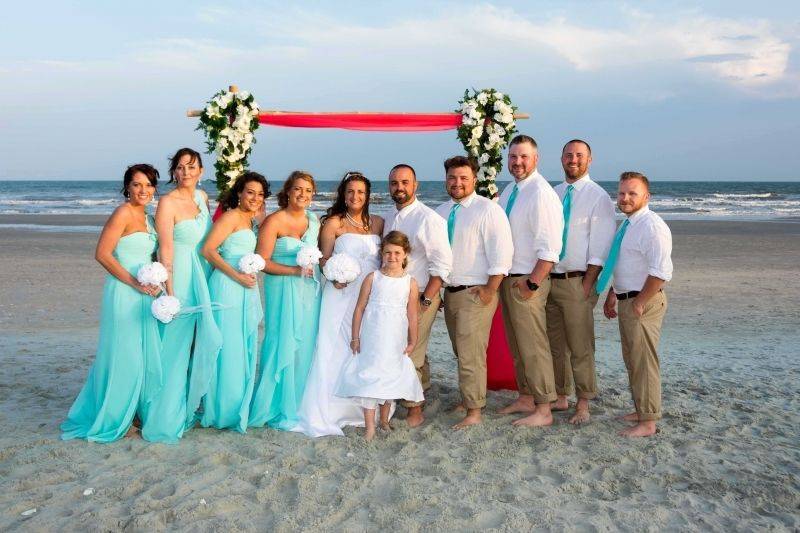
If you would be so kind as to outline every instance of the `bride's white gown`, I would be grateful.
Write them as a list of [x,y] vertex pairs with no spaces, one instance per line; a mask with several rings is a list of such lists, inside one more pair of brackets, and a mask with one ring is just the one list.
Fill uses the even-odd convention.
[[298,415],[300,422],[292,430],[314,437],[329,435],[343,435],[342,428],[346,426],[364,426],[362,407],[353,399],[338,397],[334,393],[342,368],[352,355],[350,347],[352,317],[363,278],[380,266],[380,236],[345,233],[335,240],[334,253],[344,252],[358,260],[361,270],[358,279],[339,290],[330,282],[326,282],[323,292],[317,341],[314,357]]

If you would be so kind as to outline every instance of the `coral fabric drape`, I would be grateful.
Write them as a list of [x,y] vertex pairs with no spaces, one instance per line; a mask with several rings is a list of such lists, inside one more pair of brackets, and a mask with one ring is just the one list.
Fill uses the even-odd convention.
[[290,127],[317,128],[334,128],[365,131],[406,132],[440,131],[458,128],[461,124],[461,113],[301,113],[264,113],[259,116],[259,123],[267,125]]
[[504,389],[513,390],[517,390],[513,360],[507,342],[505,333],[501,307],[499,305],[494,316],[490,333],[489,345],[487,351],[487,388],[490,390],[499,390]]

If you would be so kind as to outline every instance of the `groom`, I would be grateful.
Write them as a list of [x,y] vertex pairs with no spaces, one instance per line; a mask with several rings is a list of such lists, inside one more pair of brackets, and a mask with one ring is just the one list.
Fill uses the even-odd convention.
[[486,404],[487,377],[486,354],[492,320],[498,304],[498,291],[501,282],[512,266],[513,248],[511,230],[504,210],[496,203],[475,193],[478,165],[474,160],[459,155],[445,161],[446,180],[445,185],[451,200],[438,207],[436,211],[447,223],[448,238],[454,256],[453,267],[445,292],[445,320],[458,365],[459,386],[466,417],[453,428],[458,429],[482,423],[482,409]]
[[[430,388],[430,373],[427,355],[427,347],[432,326],[441,301],[440,292],[443,282],[448,279],[452,265],[452,253],[447,238],[447,224],[435,211],[418,200],[416,194],[418,184],[414,168],[406,164],[397,164],[389,173],[389,192],[397,208],[387,214],[384,226],[384,236],[395,229],[408,236],[411,246],[411,251],[408,261],[407,271],[416,281],[418,286],[422,291],[419,296],[418,329],[418,340],[410,355],[424,392]],[[408,409],[407,422],[410,427],[416,427],[424,423],[423,402],[411,402],[403,400],[402,405]]]

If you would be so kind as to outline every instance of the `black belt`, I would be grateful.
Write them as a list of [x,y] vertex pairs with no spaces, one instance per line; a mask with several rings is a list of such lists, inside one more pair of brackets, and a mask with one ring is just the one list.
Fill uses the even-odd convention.
[[586,273],[585,271],[569,271],[571,272],[559,273],[555,273],[551,272],[550,277],[554,279],[566,279],[578,277],[584,277]]
[[531,273],[511,273],[506,277],[514,277],[527,276]]
[[461,285],[457,286],[449,286],[445,288],[446,291],[450,293],[456,293],[475,286],[476,285]]
[[[641,291],[628,291],[630,292],[616,294],[616,296],[619,301],[626,300],[632,298],[633,298],[639,295]],[[661,290],[660,288],[658,292],[662,292],[662,288]]]

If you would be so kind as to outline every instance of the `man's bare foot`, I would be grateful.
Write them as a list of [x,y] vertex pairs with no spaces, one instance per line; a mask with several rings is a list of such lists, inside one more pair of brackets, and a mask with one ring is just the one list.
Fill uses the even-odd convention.
[[651,421],[644,421],[640,422],[634,426],[623,430],[618,433],[622,436],[629,437],[648,437],[654,435],[657,431],[656,425],[655,421],[649,420]]
[[569,403],[568,396],[564,395],[565,396],[558,396],[557,400],[551,404],[551,411],[565,411],[569,409]]
[[467,414],[463,420],[453,426],[454,431],[455,430],[465,429],[464,428],[482,423],[482,417],[480,409],[468,409]]
[[365,432],[365,439],[368,443],[374,439],[375,435],[376,432],[374,427],[370,427],[372,428],[367,428]]
[[552,413],[545,414],[536,412],[528,416],[511,422],[514,426],[518,426],[539,427],[552,425],[553,421]]
[[634,412],[618,417],[619,421],[620,420],[631,422],[639,422],[638,413]]
[[586,409],[576,409],[575,414],[569,419],[569,423],[576,425],[579,425],[588,422],[590,419],[590,413],[587,407]]
[[391,425],[389,421],[381,421],[379,424],[380,429],[384,430],[385,431],[393,431],[394,427]]
[[423,414],[423,410],[422,406],[413,406],[408,408],[408,413],[406,419],[406,421],[409,427],[415,428],[423,424],[425,419]]
[[466,410],[466,408],[462,401],[461,403],[460,403],[451,409],[451,412],[465,412]]
[[535,405],[533,397],[528,395],[520,395],[515,401],[498,411],[499,414],[526,413],[532,413],[535,409]]

